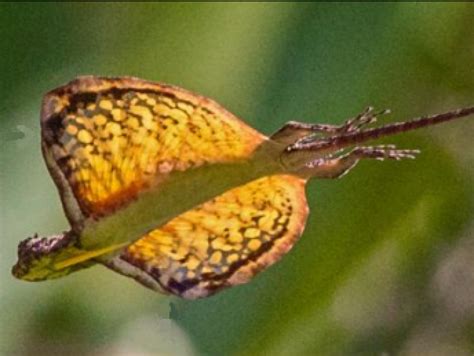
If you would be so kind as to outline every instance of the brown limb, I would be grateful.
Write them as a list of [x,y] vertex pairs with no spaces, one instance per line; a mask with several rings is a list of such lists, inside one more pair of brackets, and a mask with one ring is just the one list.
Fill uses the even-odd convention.
[[362,159],[373,159],[380,160],[391,159],[395,160],[408,159],[414,159],[419,152],[418,150],[395,149],[397,148],[393,145],[383,145],[381,146],[357,147],[348,153],[339,157],[333,158],[320,158],[305,165],[305,167],[298,172],[301,175],[306,177],[327,178],[340,178],[346,174]]

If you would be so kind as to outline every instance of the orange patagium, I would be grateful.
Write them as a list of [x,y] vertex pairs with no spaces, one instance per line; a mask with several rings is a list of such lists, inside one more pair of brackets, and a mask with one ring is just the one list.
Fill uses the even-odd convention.
[[312,178],[339,178],[355,166],[360,159],[394,159],[413,158],[418,150],[400,150],[392,146],[356,146],[366,141],[474,114],[474,107],[375,128],[369,127],[384,111],[376,113],[370,108],[339,126],[290,122],[268,137],[245,124],[214,101],[177,87],[128,77],[108,78],[87,76],[78,78],[46,94],[43,101],[41,114],[42,150],[49,171],[59,191],[71,230],[54,236],[28,238],[19,244],[17,262],[13,269],[13,275],[22,280],[37,281],[56,278],[96,264],[102,264],[119,273],[131,277],[150,289],[191,299],[208,296],[226,287],[248,282],[255,274],[271,265],[288,252],[303,232],[308,213],[304,184]]

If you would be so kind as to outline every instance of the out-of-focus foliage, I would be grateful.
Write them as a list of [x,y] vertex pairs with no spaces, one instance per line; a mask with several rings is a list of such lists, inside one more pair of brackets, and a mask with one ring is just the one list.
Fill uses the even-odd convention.
[[16,259],[16,243],[36,232],[46,235],[68,228],[55,188],[44,165],[39,148],[39,105],[43,93],[81,74],[128,75],[172,83],[213,98],[262,132],[270,133],[290,119],[337,124],[370,104],[381,108],[390,107],[399,120],[474,104],[474,6],[470,4],[237,4],[93,4],[0,4],[0,137],[1,143],[0,354],[9,355],[130,355],[298,355],[359,354],[454,355],[472,354],[474,347],[474,227],[472,223],[474,215],[474,118],[391,139],[401,147],[423,149],[417,161],[389,162],[364,162],[341,181],[312,181],[307,190],[312,212],[302,239],[282,261],[244,286],[236,287],[208,299],[190,302],[157,295],[99,266],[56,281],[34,284],[13,280],[8,271]]

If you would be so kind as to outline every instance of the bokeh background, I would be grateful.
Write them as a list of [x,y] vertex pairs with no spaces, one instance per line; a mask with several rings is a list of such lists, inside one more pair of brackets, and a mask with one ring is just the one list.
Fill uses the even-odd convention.
[[257,129],[269,134],[288,120],[339,123],[370,105],[392,109],[394,115],[381,120],[404,119],[474,104],[474,6],[469,4],[349,4],[221,4],[217,3],[159,4],[0,4],[0,140],[1,144],[0,333],[0,355],[461,355],[474,353],[474,117],[389,140],[405,148],[420,148],[422,153],[416,161],[388,162],[363,162],[341,181],[312,181],[307,190],[311,213],[303,238],[283,260],[246,285],[233,288],[205,300],[185,301],[158,295],[100,266],[54,281],[35,284],[17,281],[10,274],[10,267],[16,260],[16,243],[36,232],[45,235],[68,229],[58,196],[40,154],[39,107],[43,93],[79,75],[130,75],[177,85],[213,98]]

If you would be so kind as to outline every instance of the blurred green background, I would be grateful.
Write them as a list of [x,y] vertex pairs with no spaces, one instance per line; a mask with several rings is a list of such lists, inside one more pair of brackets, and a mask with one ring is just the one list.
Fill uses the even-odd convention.
[[10,274],[18,241],[36,232],[45,236],[68,228],[55,188],[40,154],[39,107],[43,93],[79,75],[130,75],[174,84],[213,98],[257,129],[269,134],[288,120],[339,123],[370,105],[391,108],[395,115],[383,121],[408,118],[474,104],[474,6],[469,4],[349,4],[239,4],[200,3],[176,4],[5,4],[0,4],[0,138],[1,142],[0,355],[401,355],[471,355],[474,351],[474,117],[389,140],[404,148],[420,148],[422,153],[416,161],[388,162],[363,162],[341,181],[312,181],[307,190],[311,213],[303,238],[283,260],[246,285],[230,289],[210,298],[191,302],[158,295],[100,266],[54,281],[35,284],[14,280]]

